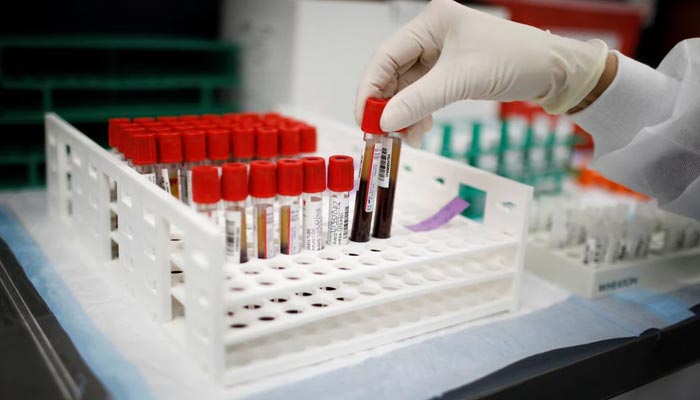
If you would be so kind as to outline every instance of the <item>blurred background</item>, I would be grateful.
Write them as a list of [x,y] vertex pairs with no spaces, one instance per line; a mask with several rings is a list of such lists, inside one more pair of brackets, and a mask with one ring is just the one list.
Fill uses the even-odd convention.
[[[55,111],[104,146],[107,141],[106,119],[112,117],[269,110],[279,103],[290,103],[351,124],[356,82],[376,45],[423,9],[426,1],[235,0],[203,1],[165,0],[104,2],[75,0],[43,3],[16,3],[0,15],[0,190],[44,185],[43,112]],[[676,43],[686,38],[700,36],[700,3],[696,0],[620,0],[616,1],[544,0],[495,0],[463,2],[491,13],[579,39],[602,38],[611,47],[655,67]],[[487,121],[518,116],[530,123],[542,115],[541,110],[527,103],[461,102],[438,113],[434,143],[426,139],[427,148],[532,184],[530,175],[520,165],[515,173],[500,165],[507,155],[499,154],[495,165],[481,165],[468,150],[454,151],[447,142],[457,135],[456,121]],[[579,131],[571,145],[584,149],[591,146],[584,133]]]

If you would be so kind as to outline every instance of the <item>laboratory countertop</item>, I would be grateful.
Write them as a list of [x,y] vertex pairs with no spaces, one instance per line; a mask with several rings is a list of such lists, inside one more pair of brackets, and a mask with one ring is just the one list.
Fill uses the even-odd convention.
[[236,398],[267,399],[309,398],[341,398],[425,399],[435,397],[477,380],[527,357],[556,349],[612,339],[639,335],[650,328],[663,328],[694,316],[688,308],[700,302],[700,285],[691,285],[670,293],[656,293],[646,290],[632,290],[597,300],[582,299],[528,273],[523,278],[520,308],[517,312],[493,316],[305,368],[286,374],[231,388],[220,388],[190,361],[185,352],[124,293],[108,272],[96,265],[70,232],[47,216],[45,191],[21,191],[0,194],[0,235],[9,245],[35,287],[95,374],[115,398],[221,399]]

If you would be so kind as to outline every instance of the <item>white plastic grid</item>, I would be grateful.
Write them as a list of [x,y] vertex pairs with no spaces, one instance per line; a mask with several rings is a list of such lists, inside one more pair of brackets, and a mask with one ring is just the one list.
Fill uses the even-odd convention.
[[[159,322],[164,324],[207,372],[227,383],[241,382],[400,339],[493,313],[516,308],[531,188],[461,164],[408,148],[402,154],[393,238],[310,253],[252,261],[242,265],[225,264],[223,233],[191,210],[129,169],[57,116],[46,115],[48,191],[54,210],[81,233],[86,243],[106,265],[114,266],[134,298]],[[459,217],[440,229],[425,233],[413,233],[403,227],[422,220],[457,194],[462,183],[487,192],[486,211],[483,225]],[[358,155],[362,144],[357,130],[319,117],[294,110],[280,110],[318,125],[320,156],[351,152]],[[325,338],[300,347],[299,342],[308,342],[309,329],[325,333]],[[489,287],[499,287],[486,302],[475,301]],[[392,318],[380,318],[387,313],[380,310],[406,308],[406,313],[392,312]],[[110,188],[116,184],[117,198],[110,203]],[[348,327],[334,337],[334,325]],[[171,231],[178,230],[178,242],[171,242]],[[113,260],[114,247],[118,245],[118,261]],[[184,274],[171,275],[173,266]],[[118,230],[110,230],[116,216]],[[409,304],[425,304],[424,310]],[[471,299],[460,304],[463,295]],[[455,293],[452,297],[435,293]],[[357,318],[364,324],[351,323]]]

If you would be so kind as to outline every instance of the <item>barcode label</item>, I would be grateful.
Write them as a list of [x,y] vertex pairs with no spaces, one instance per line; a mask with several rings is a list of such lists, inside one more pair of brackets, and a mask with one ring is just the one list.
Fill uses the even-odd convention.
[[289,226],[289,235],[288,239],[290,254],[296,254],[300,252],[301,242],[299,235],[299,228],[300,208],[298,204],[294,204],[290,206],[288,226]]
[[378,186],[385,188],[389,188],[390,180],[391,165],[392,159],[393,139],[389,137],[383,137],[382,140],[381,158],[380,160],[378,176]]
[[241,251],[241,235],[245,233],[241,232],[241,211],[227,211],[225,214],[226,250],[227,255],[230,261],[237,263],[240,263]]
[[348,241],[349,209],[349,196],[346,195],[330,196],[329,207],[328,236],[328,245],[347,245]]
[[379,167],[382,151],[382,147],[381,143],[373,144],[371,163],[369,169],[369,173],[365,201],[365,212],[373,212],[375,203],[378,181],[377,183],[378,177]]
[[277,253],[275,245],[274,220],[274,216],[273,207],[271,206],[265,208],[265,252],[266,258],[270,258],[275,257]]
[[157,184],[157,181],[155,172],[153,172],[151,173],[143,174],[148,180],[154,184]]
[[161,171],[160,178],[160,182],[159,186],[164,189],[167,193],[172,194],[171,188],[170,185],[169,173],[168,168],[162,168]]
[[323,210],[323,205],[320,196],[317,201],[304,201],[303,219],[304,249],[308,250],[317,251],[323,248],[322,228]]
[[189,169],[186,172],[186,177],[187,185],[186,183],[187,191],[187,204],[193,204],[192,193],[192,171],[193,170]]

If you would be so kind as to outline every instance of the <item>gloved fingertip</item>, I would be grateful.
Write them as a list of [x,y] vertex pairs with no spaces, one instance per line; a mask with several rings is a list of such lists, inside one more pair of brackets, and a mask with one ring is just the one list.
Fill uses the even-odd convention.
[[392,106],[392,101],[389,101],[384,110],[381,117],[380,124],[381,129],[386,132],[391,132],[400,130],[405,128],[410,125],[410,122],[406,121],[404,116],[399,107]]

